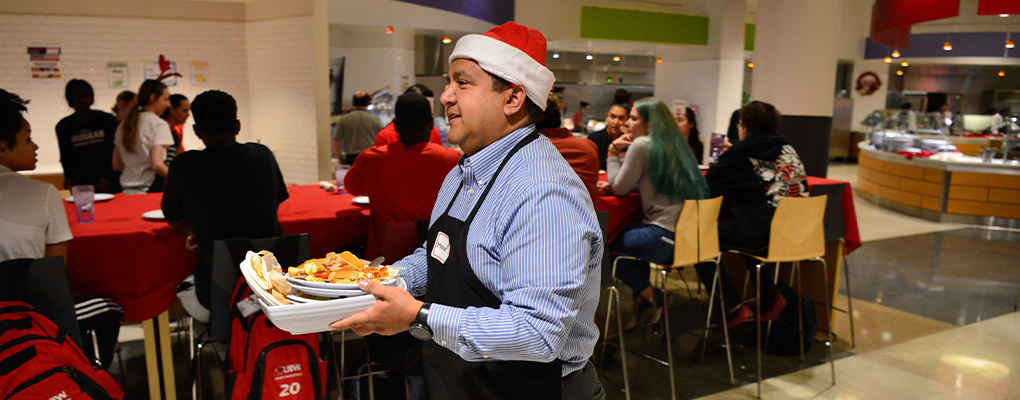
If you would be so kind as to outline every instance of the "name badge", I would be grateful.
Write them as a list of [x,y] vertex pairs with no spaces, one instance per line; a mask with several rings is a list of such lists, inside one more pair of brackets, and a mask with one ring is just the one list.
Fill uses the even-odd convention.
[[439,261],[444,264],[448,258],[450,251],[450,241],[448,236],[444,232],[439,232],[437,235],[435,244],[432,250],[431,256]]

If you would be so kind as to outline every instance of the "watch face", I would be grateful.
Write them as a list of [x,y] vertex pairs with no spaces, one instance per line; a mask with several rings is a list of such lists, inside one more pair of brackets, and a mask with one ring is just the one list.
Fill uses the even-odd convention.
[[423,341],[427,341],[431,339],[432,335],[429,329],[421,324],[416,323],[409,326],[409,333],[415,338]]

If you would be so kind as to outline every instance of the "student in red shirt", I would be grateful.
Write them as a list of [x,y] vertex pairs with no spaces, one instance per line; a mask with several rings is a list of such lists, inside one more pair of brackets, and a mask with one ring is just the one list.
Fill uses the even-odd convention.
[[[394,123],[390,123],[378,133],[373,146],[384,146],[399,141],[399,135],[394,127]],[[431,116],[434,93],[427,87],[421,84],[415,84],[408,88],[404,93],[405,94],[414,92],[424,95],[429,103]],[[433,126],[430,133],[429,141],[440,146],[444,145],[437,129]]]
[[461,155],[458,151],[431,143],[428,139],[433,123],[429,102],[421,93],[405,93],[396,100],[394,125],[399,135],[399,141],[388,145],[369,148],[359,155],[344,179],[345,188],[352,194],[369,196],[372,222],[370,228],[366,258],[371,259],[378,255],[387,223],[394,221],[429,221],[439,191],[446,176],[457,163]]
[[576,137],[567,129],[561,127],[562,119],[560,108],[561,101],[550,93],[547,99],[547,105],[542,120],[536,124],[536,129],[550,140],[581,179],[588,191],[595,209],[599,209],[599,195],[597,184],[600,167],[596,144],[592,141]]

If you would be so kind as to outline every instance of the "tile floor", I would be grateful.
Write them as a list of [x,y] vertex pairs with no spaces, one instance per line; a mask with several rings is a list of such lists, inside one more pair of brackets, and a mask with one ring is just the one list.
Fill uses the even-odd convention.
[[[850,348],[851,332],[846,314],[836,313],[834,326],[837,385],[832,386],[825,345],[815,344],[802,363],[798,357],[764,356],[763,397],[771,399],[1020,399],[1020,314],[1013,310],[1020,288],[1020,233],[931,222],[886,210],[854,197],[863,246],[850,256],[856,347]],[[700,337],[706,310],[705,301],[691,301],[681,280],[697,283],[694,273],[687,273],[666,283],[673,295],[670,308],[677,398],[738,399],[756,397],[756,355],[753,325],[748,324],[731,331],[736,387],[730,385],[725,353],[721,347],[709,345],[704,365],[698,363],[701,352]],[[661,326],[625,336],[632,399],[670,399],[668,368],[636,353],[666,358],[664,333]],[[601,379],[610,399],[624,399],[619,348],[608,346]],[[140,337],[129,325],[122,332],[125,370],[144,369]],[[828,177],[856,182],[856,165],[833,164]],[[148,396],[143,375],[125,382],[129,399]],[[191,399],[190,388],[180,387],[177,398]],[[844,288],[835,305],[845,309],[847,300]],[[629,291],[622,289],[624,313],[629,307]],[[174,358],[186,358],[186,346],[178,346]],[[714,329],[710,342],[722,340]],[[181,376],[186,369],[182,362],[177,365]],[[601,358],[600,346],[596,351],[596,362]],[[111,369],[118,376],[117,362]]]

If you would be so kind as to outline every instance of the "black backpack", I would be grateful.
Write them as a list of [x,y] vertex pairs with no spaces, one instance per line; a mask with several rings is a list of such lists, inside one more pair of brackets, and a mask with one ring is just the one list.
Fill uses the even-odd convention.
[[773,321],[770,332],[766,333],[763,325],[763,343],[767,338],[767,347],[765,351],[769,354],[783,356],[795,356],[800,354],[798,312],[797,304],[800,304],[803,311],[804,347],[805,354],[813,346],[818,329],[818,318],[813,302],[801,293],[786,285],[778,285],[779,293],[787,300],[787,305],[780,314],[777,319]]

